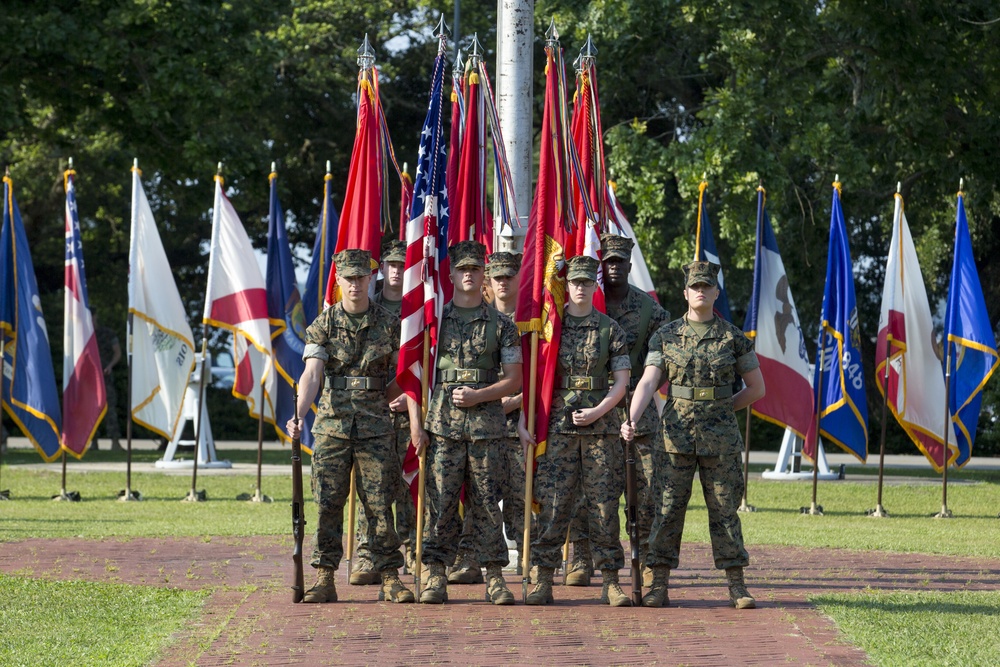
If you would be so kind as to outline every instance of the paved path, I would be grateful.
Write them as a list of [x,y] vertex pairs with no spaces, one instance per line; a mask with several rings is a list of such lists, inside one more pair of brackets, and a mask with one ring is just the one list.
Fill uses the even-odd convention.
[[[342,569],[338,581],[341,603],[317,605],[291,604],[291,538],[269,536],[251,538],[91,540],[31,540],[5,544],[0,553],[0,572],[56,579],[82,579],[214,590],[199,622],[188,628],[166,652],[158,667],[233,665],[505,665],[509,664],[544,665],[736,665],[867,665],[866,654],[845,642],[833,623],[807,602],[810,594],[858,591],[869,587],[882,590],[996,590],[1000,582],[1000,561],[912,554],[754,546],[748,580],[760,606],[756,611],[735,611],[728,606],[723,577],[712,567],[708,545],[685,545],[681,568],[672,572],[671,607],[663,609],[614,609],[598,604],[599,577],[589,589],[557,586],[555,606],[495,608],[482,601],[484,586],[450,586],[450,603],[439,607],[377,603],[377,588],[347,586]],[[520,598],[520,582],[511,574],[507,580]]]

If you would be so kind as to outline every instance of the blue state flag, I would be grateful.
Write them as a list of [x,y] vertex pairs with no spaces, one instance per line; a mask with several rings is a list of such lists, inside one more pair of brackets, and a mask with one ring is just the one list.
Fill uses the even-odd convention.
[[[840,201],[840,182],[834,182],[826,280],[813,385],[815,404],[820,416],[819,430],[821,437],[853,455],[863,462],[867,460],[868,442],[867,411],[864,377],[860,347],[860,334],[851,259],[845,222]],[[815,420],[803,451],[810,458],[815,461]]]
[[45,461],[54,461],[60,454],[61,410],[49,343],[34,271],[23,224],[13,192],[13,181],[4,176],[4,198],[3,225],[0,234],[0,325],[3,340],[2,407],[35,446]]
[[338,233],[339,221],[337,212],[333,204],[332,189],[332,174],[325,174],[323,206],[319,222],[310,265],[303,296],[303,306],[306,325],[311,324],[323,309],[323,305]]
[[[295,396],[294,387],[304,371],[305,363],[302,358],[305,345],[305,316],[296,281],[294,266],[286,231],[283,212],[276,190],[277,174],[272,172],[270,176],[270,201],[267,258],[265,278],[272,347],[277,377],[275,403],[275,428],[282,441],[291,441],[285,430],[285,423],[295,415]],[[312,406],[305,415],[300,415],[304,422],[301,439],[301,445],[311,453],[313,440],[311,429],[315,416],[315,410]]]
[[955,426],[957,454],[955,464],[960,467],[970,460],[975,439],[984,386],[998,366],[998,352],[992,325],[987,310],[981,285],[972,252],[971,239],[962,194],[958,193],[954,257],[945,317],[946,369],[950,370],[948,397],[950,414]]
[[[697,261],[708,261],[722,266],[707,209],[704,204],[704,191],[707,187],[707,182],[703,181],[700,186],[699,204],[696,237],[696,249],[695,256]],[[724,271],[720,269],[718,277],[720,293],[714,308],[715,312],[727,321],[732,321],[728,297],[725,287],[724,276]]]

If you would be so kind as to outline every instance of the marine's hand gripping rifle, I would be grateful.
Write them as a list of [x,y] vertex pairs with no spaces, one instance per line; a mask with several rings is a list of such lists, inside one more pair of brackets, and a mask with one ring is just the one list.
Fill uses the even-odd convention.
[[[301,436],[292,439],[291,457],[292,465],[292,525],[294,545],[292,558],[294,567],[293,602],[298,603],[302,601],[304,596],[304,578],[302,554],[304,531],[306,522],[304,517],[301,448]],[[294,384],[295,420],[301,430],[301,424],[298,413],[298,405],[297,384]]]
[[[642,598],[640,557],[639,552],[638,521],[638,504],[636,470],[635,445],[634,438],[630,441],[623,440],[625,454],[626,508],[625,507],[626,527],[630,545],[631,569],[631,586],[632,602],[634,606],[640,606]],[[626,389],[626,417],[627,423],[631,421],[630,409],[631,405],[630,396],[630,389]]]

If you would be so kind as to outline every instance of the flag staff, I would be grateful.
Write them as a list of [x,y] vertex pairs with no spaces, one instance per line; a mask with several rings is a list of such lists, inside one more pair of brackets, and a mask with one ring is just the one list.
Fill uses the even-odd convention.
[[[0,326],[0,396],[3,396],[3,384],[6,368],[6,340],[5,331]],[[10,494],[9,490],[0,490],[0,501],[10,499]],[[10,180],[10,168],[8,164],[5,167],[5,180]],[[0,471],[2,471],[3,463],[3,449],[0,447]],[[6,200],[3,206],[7,206]],[[1,415],[3,410],[0,410]]]
[[[132,394],[133,384],[133,330],[134,320],[130,302],[127,317],[127,338],[126,345],[127,367],[128,418],[126,422],[126,487],[118,493],[118,500],[125,502],[141,500],[141,493],[132,491],[131,484],[132,447],[133,429],[132,417],[133,411],[133,398]],[[133,183],[132,218],[132,228],[131,232],[134,236],[135,231],[136,191]],[[138,159],[134,157],[132,171],[136,174],[141,174],[138,164]]]
[[[81,500],[81,495],[77,492],[67,492],[66,488],[67,470],[67,459],[65,449],[62,449],[61,462],[61,489],[59,494],[53,496],[52,499],[58,501],[66,501],[77,502]],[[73,171],[73,159],[69,156],[67,174]]]
[[[751,418],[752,406],[748,405],[746,413],[744,459],[743,466],[744,487],[743,496],[738,512],[753,512],[757,511],[755,506],[749,505],[748,499],[749,463],[751,443]],[[766,191],[763,187],[762,180],[759,180],[758,189],[757,235],[755,255],[759,258],[762,241],[761,237],[763,229],[762,221],[763,211],[763,199],[766,195]],[[755,272],[761,269],[755,264]]]

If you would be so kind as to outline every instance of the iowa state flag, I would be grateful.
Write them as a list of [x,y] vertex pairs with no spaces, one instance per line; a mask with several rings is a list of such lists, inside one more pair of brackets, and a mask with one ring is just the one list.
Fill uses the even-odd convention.
[[752,412],[759,417],[790,429],[804,439],[813,421],[814,409],[808,355],[787,276],[765,205],[765,191],[758,188],[757,235],[752,295],[744,328],[745,333],[755,342],[755,349],[767,390],[766,395],[752,405]]
[[[891,242],[887,260],[877,342],[875,380],[880,393],[887,398],[888,407],[909,437],[939,473],[943,469],[944,427],[942,408],[946,403],[946,392],[941,363],[934,350],[934,334],[932,316],[916,253],[905,216],[903,197],[896,193]],[[950,444],[949,462],[953,462],[958,454],[954,431],[950,430],[947,437]]]
[[54,461],[61,453],[60,427],[61,418],[58,394],[48,338],[26,235],[13,191],[13,180],[4,176],[4,195],[3,224],[0,234],[0,327],[3,341],[2,407],[34,445],[45,461]]
[[958,450],[955,465],[964,466],[971,456],[976,434],[982,398],[982,389],[998,367],[998,353],[992,324],[987,311],[982,289],[972,252],[971,239],[964,206],[964,196],[960,191],[957,201],[955,248],[945,319],[946,351],[946,368],[950,370],[948,402],[956,433]]
[[[702,181],[699,186],[699,196],[695,251],[695,261],[708,261],[723,266],[719,255],[707,209],[704,204],[704,193],[708,186],[707,181]],[[724,280],[724,270],[720,269],[718,276],[720,294],[714,306],[715,312],[727,321],[732,321],[729,302]]]
[[[265,278],[270,335],[276,378],[274,393],[275,429],[281,441],[292,442],[285,430],[285,424],[296,415],[295,386],[305,369],[305,363],[302,358],[305,346],[304,339],[306,326],[303,306],[295,279],[295,271],[286,229],[283,211],[277,192],[277,173],[273,172],[269,175],[270,189],[270,198],[267,259]],[[316,410],[310,409],[305,415],[301,415],[305,422],[301,437],[301,445],[311,454],[313,439],[311,430]]]
[[521,274],[521,281],[515,318],[522,336],[522,347],[525,359],[531,359],[531,336],[526,334],[537,333],[538,339],[534,397],[529,397],[527,386],[532,370],[525,373],[524,410],[532,403],[535,407],[534,433],[537,457],[545,454],[564,308],[566,299],[565,265],[568,230],[572,214],[572,193],[569,182],[569,132],[565,101],[565,88],[562,79],[563,60],[559,46],[547,45],[546,83],[539,163],[539,177],[528,223]]
[[[820,436],[852,454],[863,463],[867,457],[868,433],[864,377],[860,347],[860,335],[851,260],[846,228],[840,201],[840,182],[834,182],[827,272],[813,386],[816,406],[820,416]],[[816,442],[814,419],[802,453],[815,461]]]
[[87,292],[82,246],[74,183],[75,171],[67,170],[64,174],[65,202],[65,232],[66,246],[64,308],[63,420],[62,444],[66,450],[78,458],[83,456],[105,414],[107,405],[103,368],[99,353]]

